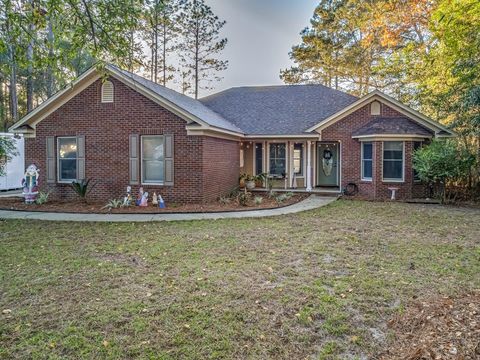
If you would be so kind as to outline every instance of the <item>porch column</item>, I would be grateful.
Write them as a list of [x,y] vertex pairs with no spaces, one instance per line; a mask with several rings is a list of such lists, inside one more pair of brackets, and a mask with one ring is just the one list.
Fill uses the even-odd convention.
[[312,156],[311,147],[311,141],[307,141],[307,165],[306,184],[306,191],[312,191],[312,165],[311,154]]

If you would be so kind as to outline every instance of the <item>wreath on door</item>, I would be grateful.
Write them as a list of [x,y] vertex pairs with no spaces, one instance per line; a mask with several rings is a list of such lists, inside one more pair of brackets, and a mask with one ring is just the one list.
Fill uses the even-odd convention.
[[333,154],[331,150],[329,149],[325,149],[323,152],[322,164],[323,166],[323,171],[326,176],[330,176],[332,172],[333,166]]

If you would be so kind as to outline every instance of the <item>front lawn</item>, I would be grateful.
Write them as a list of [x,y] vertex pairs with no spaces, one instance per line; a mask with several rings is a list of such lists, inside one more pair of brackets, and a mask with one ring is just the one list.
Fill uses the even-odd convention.
[[480,288],[480,210],[396,203],[377,203],[341,200],[317,210],[283,217],[257,219],[156,223],[107,224],[85,223],[58,223],[35,221],[0,221],[0,358],[119,358],[202,359],[206,358],[293,359],[368,359],[382,352],[395,340],[395,334],[387,325],[389,320],[408,309],[412,301],[445,296],[462,296]]

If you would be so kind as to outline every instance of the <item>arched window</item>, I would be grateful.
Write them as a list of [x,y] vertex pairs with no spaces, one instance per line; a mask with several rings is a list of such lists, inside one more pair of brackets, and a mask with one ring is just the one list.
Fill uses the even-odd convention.
[[101,93],[101,102],[104,103],[113,103],[114,99],[114,87],[112,82],[107,80],[102,84]]

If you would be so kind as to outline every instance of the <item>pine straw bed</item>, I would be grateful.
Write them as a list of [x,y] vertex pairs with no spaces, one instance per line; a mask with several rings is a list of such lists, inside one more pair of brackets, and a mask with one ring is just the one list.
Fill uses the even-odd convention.
[[394,339],[388,350],[381,355],[379,359],[400,360],[459,359],[466,360],[480,359],[480,290],[461,297],[430,297],[421,301],[417,300],[406,308],[405,312],[396,316],[389,321],[389,327],[394,333]]

